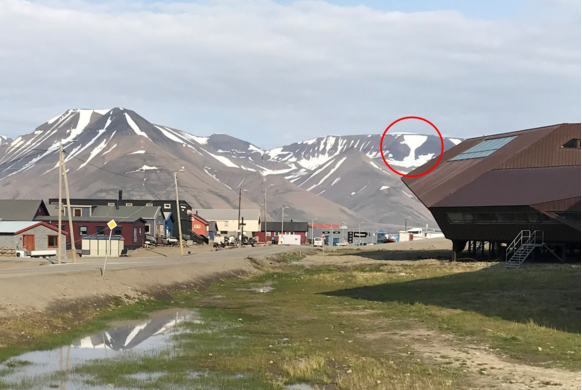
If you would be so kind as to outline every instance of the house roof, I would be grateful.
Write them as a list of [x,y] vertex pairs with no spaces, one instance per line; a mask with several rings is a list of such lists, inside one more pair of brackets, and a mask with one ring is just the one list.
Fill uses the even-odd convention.
[[[58,229],[50,225],[43,222],[33,221],[0,221],[0,234],[19,234],[26,231],[38,226],[44,226],[56,232],[58,231]],[[64,231],[61,231],[62,234],[68,234]]]
[[487,172],[478,179],[453,193],[434,205],[434,207],[464,207],[529,205],[573,198],[580,198],[581,180],[581,166],[576,166],[559,167],[495,170]]
[[[288,222],[283,222],[283,232],[307,232],[308,228],[308,222],[295,222],[292,221]],[[266,230],[264,221],[261,225],[261,231],[265,231],[281,232],[281,222],[266,222]]]
[[42,200],[24,200],[4,199],[0,199],[0,219],[3,221],[32,221],[40,208],[47,209]]
[[[554,185],[555,181],[551,176],[558,173],[563,180],[573,180],[576,169],[579,183],[580,167],[580,149],[570,149],[562,146],[572,139],[580,139],[580,123],[576,124],[561,124],[469,139],[444,152],[440,163],[428,174],[417,177],[404,177],[402,180],[426,207],[451,207],[465,205],[479,206],[488,204],[493,205],[505,204],[516,205],[527,205],[534,202],[564,198],[559,192],[564,189],[564,184]],[[508,142],[488,155],[483,157],[452,160],[456,157],[483,142],[508,137],[515,137]],[[427,171],[437,162],[436,158],[409,173],[409,175],[416,175]],[[534,191],[530,194],[523,194],[520,186],[515,186],[516,181],[530,188]],[[575,167],[570,169],[547,171],[540,170],[558,167]],[[536,175],[540,175],[545,179],[541,180]],[[578,197],[580,187],[578,183]]]
[[192,216],[192,217],[197,219],[204,223],[208,224],[210,222],[208,221],[199,215],[197,215],[193,213]]
[[334,224],[309,224],[309,227],[311,227],[315,229],[335,229],[340,228],[340,225]]
[[[233,220],[238,220],[238,209],[193,209],[191,214],[197,214],[203,218],[208,221]],[[241,218],[244,218],[246,220],[260,220],[260,209],[241,209]]]
[[117,208],[114,206],[95,206],[92,212],[93,217],[127,218],[132,218],[132,217],[136,219],[140,217],[144,219],[155,219],[160,211],[160,206],[149,206],[151,207],[143,206],[120,206]]
[[[129,218],[116,218],[109,216],[103,216],[101,217],[72,217],[72,222],[102,222],[106,223],[113,219],[119,224],[122,223],[132,223],[136,221],[140,220],[145,222],[144,218],[133,216]],[[51,215],[53,216],[38,216],[34,219],[37,221],[49,221],[53,222],[58,220],[58,216]],[[68,223],[68,216],[63,216],[62,220],[63,224]]]

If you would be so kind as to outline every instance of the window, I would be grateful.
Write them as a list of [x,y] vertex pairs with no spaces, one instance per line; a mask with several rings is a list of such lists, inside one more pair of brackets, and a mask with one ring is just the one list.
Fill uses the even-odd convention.
[[49,235],[48,238],[48,248],[57,248],[58,246],[58,236],[56,235]]
[[228,234],[228,231],[220,231],[220,234]]
[[229,226],[229,221],[225,221],[224,224],[224,226]]
[[108,206],[114,206],[117,205],[113,202],[110,202],[109,201]]
[[115,236],[122,236],[122,227],[118,226],[114,229],[113,234]]
[[579,139],[571,139],[571,140],[567,142],[561,147],[566,148],[580,149],[581,147],[581,140]]
[[197,229],[201,228],[201,225],[200,224],[196,224],[192,226],[194,227],[193,228]]
[[124,205],[129,206],[133,206],[133,203],[127,203]]
[[87,235],[88,233],[88,227],[86,226],[79,226],[79,234],[80,236]]
[[82,209],[78,208],[74,208],[73,211],[73,216],[76,217],[81,217],[82,215]]
[[146,207],[153,207],[153,203],[146,203]]
[[61,225],[61,230],[63,231],[67,231],[67,226],[65,225]]
[[164,204],[164,209],[167,209],[165,210],[170,209],[171,209],[171,204]]
[[508,137],[486,140],[478,144],[464,152],[452,158],[450,161],[459,161],[463,160],[480,158],[489,156],[504,146],[511,141],[517,137],[514,136],[512,137]]
[[579,211],[567,211],[563,212],[556,212],[556,213],[559,217],[564,218],[570,221],[579,222],[581,221],[581,212]]
[[105,226],[96,226],[96,234],[99,235],[104,235],[105,233]]
[[145,233],[148,234],[150,233],[151,229],[149,224],[146,224],[145,227]]
[[556,222],[549,217],[541,213],[535,212],[478,212],[474,213],[466,212],[451,212],[446,214],[448,219],[451,224],[457,224],[461,223],[470,224],[489,224],[493,223],[528,224],[552,223]]
[[271,236],[271,232],[266,232],[266,236]]
[[279,232],[274,232],[275,237],[276,236],[279,236]]

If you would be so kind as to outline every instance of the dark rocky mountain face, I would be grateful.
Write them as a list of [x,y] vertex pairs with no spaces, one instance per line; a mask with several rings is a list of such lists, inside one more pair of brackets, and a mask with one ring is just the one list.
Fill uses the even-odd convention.
[[[335,223],[345,222],[390,225],[398,225],[407,217],[421,221],[432,221],[429,213],[402,184],[399,176],[389,171],[379,155],[380,135],[330,136],[301,142],[265,151],[245,141],[223,134],[202,137],[165,126],[153,124],[131,110],[116,108],[108,110],[76,109],[67,111],[40,126],[31,133],[12,140],[0,140],[4,145],[0,160],[0,196],[7,198],[50,198],[58,193],[58,159],[59,143],[64,147],[71,197],[115,197],[119,189],[123,189],[125,198],[157,199],[174,197],[173,172],[179,172],[181,196],[197,208],[238,208],[238,190],[243,190],[243,208],[260,207],[264,200],[263,191],[267,187],[267,208],[272,219],[280,218],[281,206],[286,206],[285,219],[308,220],[315,218],[322,222]],[[441,145],[437,136],[395,134],[384,137],[385,158],[397,169],[406,172],[438,155]],[[445,139],[445,150],[460,141],[455,139]]]

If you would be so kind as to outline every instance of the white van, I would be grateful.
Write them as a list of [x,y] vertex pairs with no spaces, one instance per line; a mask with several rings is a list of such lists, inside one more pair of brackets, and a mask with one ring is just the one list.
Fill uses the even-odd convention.
[[322,238],[318,237],[313,239],[313,246],[318,246],[323,247],[324,244],[324,240]]

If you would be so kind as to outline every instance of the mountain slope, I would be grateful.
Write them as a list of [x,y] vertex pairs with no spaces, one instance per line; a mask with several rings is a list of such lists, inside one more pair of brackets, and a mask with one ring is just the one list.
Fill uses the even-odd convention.
[[[243,187],[243,207],[259,207],[263,201],[262,188],[272,183],[278,188],[269,194],[268,210],[274,217],[278,215],[281,205],[288,206],[286,217],[298,219],[317,218],[322,220],[339,216],[350,222],[362,219],[355,213],[331,201],[301,189],[269,169],[259,165],[263,152],[250,144],[225,135],[200,137],[172,128],[151,123],[131,110],[116,108],[109,110],[70,110],[38,127],[33,133],[19,137],[10,144],[0,161],[0,196],[12,198],[53,197],[58,193],[58,149],[61,142],[65,151],[71,197],[115,197],[119,189],[123,189],[125,198],[173,198],[173,173],[179,171],[181,196],[198,208],[238,207],[238,188]],[[224,155],[225,148],[240,151]]]

